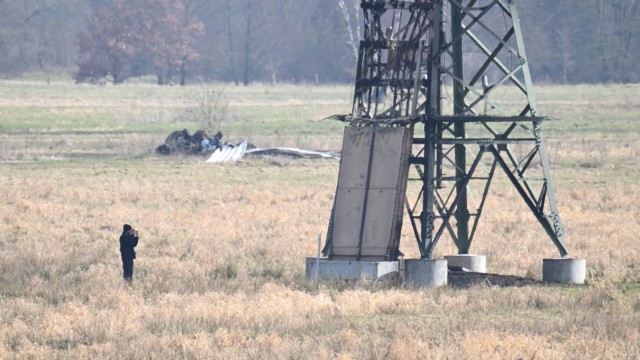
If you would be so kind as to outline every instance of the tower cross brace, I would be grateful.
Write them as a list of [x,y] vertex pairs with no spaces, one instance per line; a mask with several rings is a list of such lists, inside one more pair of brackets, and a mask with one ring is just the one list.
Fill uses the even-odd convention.
[[[549,158],[542,134],[542,123],[548,119],[538,113],[515,0],[361,0],[364,28],[358,55],[352,113],[338,118],[356,127],[410,127],[413,135],[411,153],[407,160],[412,168],[409,181],[405,196],[404,206],[422,258],[432,258],[434,249],[445,233],[452,238],[460,254],[468,254],[485,207],[487,197],[497,171],[503,172],[563,257],[568,255],[552,184]],[[331,258],[331,237],[324,252]]]

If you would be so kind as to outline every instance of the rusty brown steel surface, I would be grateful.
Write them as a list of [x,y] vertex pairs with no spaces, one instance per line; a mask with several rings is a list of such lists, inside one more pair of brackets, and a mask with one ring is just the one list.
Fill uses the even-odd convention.
[[408,173],[408,159],[410,151],[412,133],[410,128],[401,127],[393,128],[347,127],[344,134],[342,155],[338,182],[332,239],[332,259],[344,260],[389,261],[397,256],[402,219],[403,203]]

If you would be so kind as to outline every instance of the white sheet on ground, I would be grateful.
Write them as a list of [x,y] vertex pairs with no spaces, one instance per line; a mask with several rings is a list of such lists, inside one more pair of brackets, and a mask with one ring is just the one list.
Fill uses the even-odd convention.
[[244,156],[247,146],[247,139],[240,144],[234,147],[228,146],[224,146],[215,150],[207,160],[206,162],[210,163],[223,162],[236,161],[240,159]]
[[306,150],[295,148],[268,148],[264,149],[258,148],[254,148],[252,149],[246,150],[245,154],[247,155],[260,156],[269,158],[274,157],[313,158],[339,158],[339,155],[324,151],[320,151]]

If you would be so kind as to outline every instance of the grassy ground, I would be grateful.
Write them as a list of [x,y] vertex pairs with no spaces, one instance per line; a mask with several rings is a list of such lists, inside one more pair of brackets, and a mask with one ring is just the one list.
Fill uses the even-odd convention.
[[[552,158],[556,190],[570,254],[587,259],[588,277],[586,286],[537,285],[518,288],[501,288],[479,285],[465,290],[449,288],[414,290],[399,284],[312,283],[304,280],[304,257],[314,255],[317,233],[325,232],[340,164],[332,160],[247,160],[232,164],[205,164],[202,158],[156,157],[152,151],[172,130],[199,128],[187,115],[199,88],[158,87],[142,84],[113,87],[76,86],[64,82],[4,81],[0,83],[0,353],[0,359],[47,358],[213,358],[426,359],[430,358],[539,359],[640,358],[640,249],[637,245],[640,186],[638,126],[634,121],[640,107],[638,86],[540,86],[537,90],[541,111],[560,120],[548,123],[544,129]],[[341,125],[320,118],[349,111],[350,87],[259,86],[226,88],[231,116],[224,126],[229,141],[247,139],[259,146],[283,145],[310,148],[340,149]],[[556,250],[513,191],[496,187],[489,200],[473,251],[487,255],[489,272],[540,279],[542,258],[556,256]],[[133,286],[123,285],[117,239],[123,222],[131,223],[142,232]],[[408,226],[404,226],[401,250],[411,258],[417,254]],[[452,242],[442,240],[435,256],[455,253]]]
[[[38,159],[85,156],[135,156],[146,155],[164,140],[170,132],[184,128],[194,131],[202,127],[189,112],[200,104],[201,93],[206,90],[202,86],[182,87],[160,87],[145,84],[101,87],[58,82],[48,84],[35,82],[3,81],[0,85],[0,159]],[[246,137],[264,147],[279,145],[311,147],[325,145],[340,148],[340,142],[334,135],[340,133],[340,124],[322,120],[325,116],[348,112],[350,95],[348,87],[307,87],[255,85],[249,88],[223,85],[216,85],[224,94],[222,101],[229,109],[229,115],[221,126],[229,141],[241,141]]]

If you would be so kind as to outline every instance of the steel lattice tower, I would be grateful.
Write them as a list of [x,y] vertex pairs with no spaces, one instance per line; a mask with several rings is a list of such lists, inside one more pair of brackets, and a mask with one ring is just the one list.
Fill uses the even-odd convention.
[[339,119],[350,122],[351,126],[411,127],[413,132],[412,153],[408,160],[413,170],[409,180],[419,183],[418,190],[406,193],[406,210],[423,259],[431,259],[434,248],[445,232],[451,236],[460,254],[467,254],[475,235],[494,176],[501,169],[548,235],[563,257],[567,255],[553,189],[548,155],[540,127],[547,118],[538,113],[515,0],[427,0],[405,1],[362,0],[361,5],[364,16],[364,34],[360,44],[352,113]]

